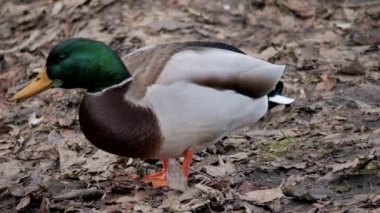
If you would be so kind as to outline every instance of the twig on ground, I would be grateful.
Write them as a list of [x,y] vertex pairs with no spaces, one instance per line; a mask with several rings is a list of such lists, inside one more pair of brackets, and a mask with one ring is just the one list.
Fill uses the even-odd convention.
[[53,197],[56,201],[68,200],[72,199],[81,198],[95,197],[96,196],[101,195],[101,191],[99,191],[96,187],[92,187],[92,188],[83,189],[73,190],[69,192]]

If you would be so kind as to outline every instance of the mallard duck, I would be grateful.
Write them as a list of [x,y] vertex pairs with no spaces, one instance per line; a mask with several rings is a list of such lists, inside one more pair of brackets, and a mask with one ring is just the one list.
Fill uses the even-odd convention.
[[163,167],[161,171],[144,177],[143,181],[152,183],[155,188],[167,185],[166,174],[168,167],[168,159],[184,156],[182,167],[184,176],[188,177],[193,154],[215,143],[231,132],[253,124],[266,114],[269,102],[273,103],[288,104],[294,100],[275,93],[283,88],[274,89],[276,85],[281,86],[279,81],[285,68],[283,65],[276,65],[247,55],[236,47],[227,44],[214,42],[177,42],[145,47],[132,52],[124,58],[125,64],[121,58],[105,44],[99,41],[81,38],[75,38],[61,42],[51,50],[47,58],[46,64],[35,80],[13,96],[14,101],[21,101],[52,87],[69,88],[83,88],[87,90],[81,102],[79,112],[79,121],[82,132],[91,143],[102,150],[125,157],[163,160]]

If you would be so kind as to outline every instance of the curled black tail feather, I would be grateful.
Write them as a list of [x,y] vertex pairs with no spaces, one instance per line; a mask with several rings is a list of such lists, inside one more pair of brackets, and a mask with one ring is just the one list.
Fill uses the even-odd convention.
[[[283,82],[281,81],[279,81],[276,85],[274,89],[266,96],[271,97],[272,97],[276,95],[281,95],[283,90]],[[268,100],[268,110],[269,110],[278,105],[279,105],[279,104]]]

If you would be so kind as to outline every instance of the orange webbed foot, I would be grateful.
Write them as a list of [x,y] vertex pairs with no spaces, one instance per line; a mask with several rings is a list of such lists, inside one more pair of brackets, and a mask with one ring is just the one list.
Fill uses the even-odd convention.
[[[166,160],[163,160],[163,167],[161,171],[159,172],[144,176],[142,180],[143,182],[148,183],[152,183],[152,184],[154,188],[158,188],[168,186],[167,179],[168,163],[168,159],[164,159]],[[190,173],[190,167],[194,153],[195,152],[193,148],[189,148],[185,150],[183,154],[184,158],[182,165],[182,170],[184,177],[188,178]]]
[[143,182],[148,183],[152,183],[152,184],[154,188],[158,188],[167,186],[166,174],[168,167],[168,160],[166,159],[164,160],[163,161],[163,167],[161,171],[159,172],[144,176],[144,177],[142,180]]

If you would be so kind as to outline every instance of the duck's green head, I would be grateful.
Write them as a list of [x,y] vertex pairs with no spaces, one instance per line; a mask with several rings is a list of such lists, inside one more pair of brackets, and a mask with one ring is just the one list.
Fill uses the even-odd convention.
[[46,65],[39,74],[36,79],[16,94],[13,99],[17,101],[21,101],[48,89],[52,87],[71,88],[84,88],[91,92],[95,92],[119,83],[131,76],[124,64],[118,55],[105,44],[101,42],[88,39],[79,38],[75,38],[61,42],[51,50],[47,59]]

